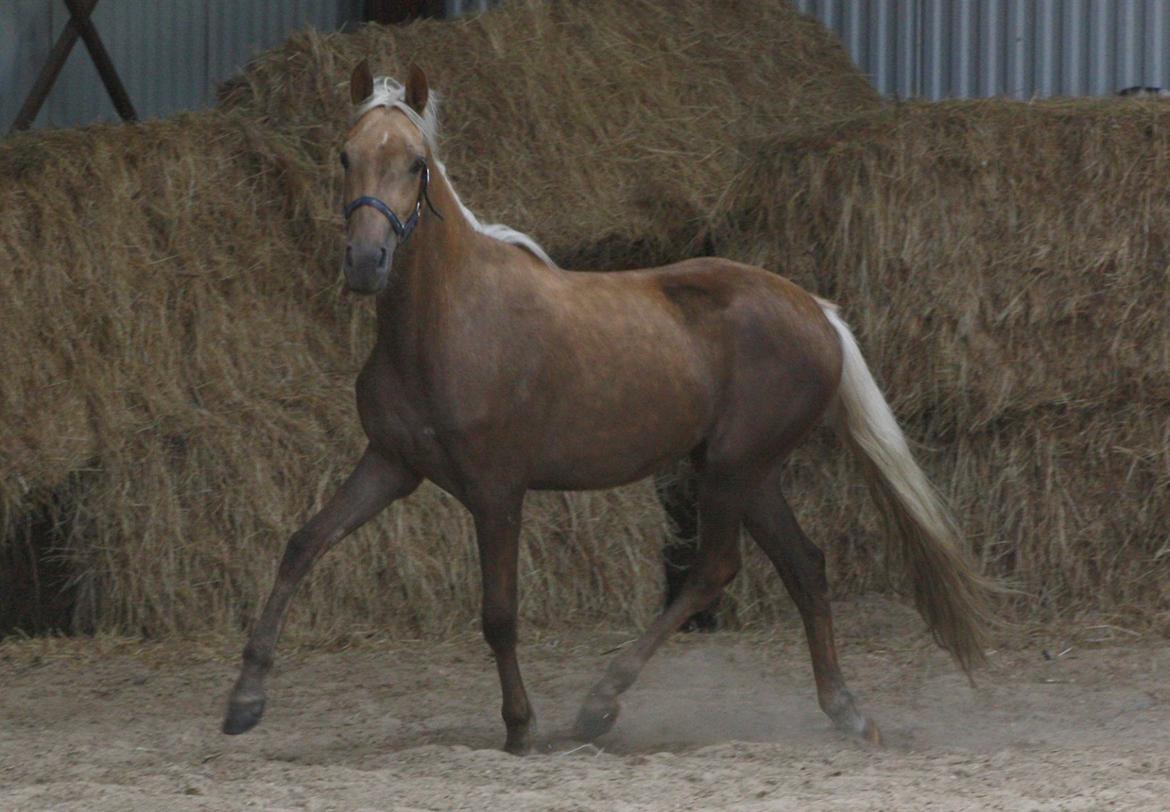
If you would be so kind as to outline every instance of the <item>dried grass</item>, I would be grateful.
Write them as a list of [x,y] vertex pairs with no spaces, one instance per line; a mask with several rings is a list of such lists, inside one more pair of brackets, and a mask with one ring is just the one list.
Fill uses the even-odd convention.
[[707,240],[710,215],[741,162],[741,147],[759,137],[874,108],[882,103],[869,82],[855,68],[837,40],[815,20],[796,13],[789,3],[752,0],[675,0],[666,12],[659,0],[596,0],[589,2],[517,0],[490,14],[452,22],[422,21],[403,28],[368,27],[347,35],[300,34],[260,58],[220,92],[224,107],[244,110],[296,136],[318,164],[332,171],[349,112],[348,78],[354,64],[368,56],[376,72],[403,78],[411,61],[420,64],[445,98],[440,114],[442,152],[458,190],[472,210],[532,234],[563,267],[608,269],[660,263],[696,254]]
[[[720,252],[763,264],[841,302],[908,433],[932,446],[924,455],[993,572],[1011,577],[1028,593],[1019,610],[1046,615],[1100,611],[1153,617],[1170,609],[1170,419],[1170,108],[1154,102],[1089,100],[1027,104],[1003,101],[907,105],[764,142],[729,195]],[[852,538],[872,521],[854,509],[842,511],[836,491],[802,488],[801,511],[820,539]],[[872,549],[848,543],[830,543],[839,580],[860,586],[874,577]]]
[[[436,87],[447,91],[445,155],[458,187],[475,210],[532,231],[566,264],[631,265],[692,252],[749,136],[876,104],[876,97],[827,33],[783,4],[681,1],[666,15],[656,3],[607,1],[590,4],[530,2],[468,21],[324,36],[306,32],[264,56],[225,91],[224,110],[135,125],[28,134],[0,142],[0,319],[6,351],[0,361],[0,496],[4,533],[0,551],[0,617],[18,625],[154,635],[244,626],[255,616],[287,536],[343,477],[361,447],[351,383],[372,340],[372,308],[342,295],[336,280],[339,232],[336,150],[347,115],[344,78],[360,55],[398,75],[408,56],[425,64]],[[469,520],[446,495],[426,487],[327,557],[296,600],[290,631],[328,635],[354,625],[436,636],[477,624],[478,576]],[[660,598],[662,515],[648,486],[598,494],[535,494],[528,504],[523,564],[523,616],[536,623],[645,622]],[[55,603],[58,610],[39,617],[28,608]]]
[[[352,379],[372,339],[370,306],[342,295],[337,284],[337,142],[345,119],[344,74],[363,55],[391,74],[416,59],[446,93],[444,157],[471,208],[531,232],[569,267],[646,265],[712,249],[769,266],[842,303],[909,434],[930,444],[921,455],[992,571],[1013,577],[1029,592],[1017,609],[1034,617],[1097,611],[1142,620],[1170,614],[1166,488],[1170,473],[1167,306],[1170,265],[1170,115],[1156,102],[910,104],[884,110],[826,33],[782,4],[682,1],[671,16],[645,1],[593,3],[526,3],[473,20],[331,36],[304,33],[260,60],[224,91],[224,110],[160,122],[21,136],[0,142],[0,322],[6,351],[0,358],[0,508],[0,616],[28,597],[26,546],[51,544],[70,586],[68,627],[152,635],[241,627],[254,617],[286,536],[341,479],[362,445],[352,403]],[[293,634],[330,636],[353,626],[434,637],[476,626],[478,568],[467,515],[446,495],[426,487],[327,557],[294,603]],[[644,623],[659,601],[662,515],[646,484],[601,494],[534,494],[526,512],[521,610],[529,624]],[[810,535],[825,547],[838,593],[888,587],[877,524],[861,482],[833,440],[818,437],[793,461],[789,491]],[[769,564],[752,550],[726,606],[740,624],[775,620],[789,605]]]

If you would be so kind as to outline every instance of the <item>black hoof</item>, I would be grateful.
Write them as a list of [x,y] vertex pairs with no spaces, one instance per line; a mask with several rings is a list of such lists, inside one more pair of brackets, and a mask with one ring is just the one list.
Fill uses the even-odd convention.
[[260,699],[239,703],[233,702],[229,703],[227,713],[222,726],[222,732],[228,735],[238,735],[246,732],[254,727],[260,720],[263,714],[265,706],[265,699]]
[[531,743],[527,737],[513,740],[510,736],[504,745],[504,751],[515,756],[524,756],[530,754],[532,751]]
[[574,729],[574,738],[585,741],[591,741],[605,734],[612,728],[618,717],[620,707],[615,700],[601,700],[589,699],[582,707],[577,717]]

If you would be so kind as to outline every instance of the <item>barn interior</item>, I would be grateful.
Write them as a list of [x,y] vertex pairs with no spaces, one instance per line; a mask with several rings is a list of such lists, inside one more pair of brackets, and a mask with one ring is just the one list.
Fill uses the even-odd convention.
[[[417,60],[441,95],[442,154],[458,191],[476,213],[531,233],[563,267],[588,271],[641,267],[714,252],[761,264],[841,304],[921,459],[955,509],[984,567],[1019,590],[1002,609],[1017,621],[1093,615],[1158,629],[1170,622],[1165,493],[1170,466],[1165,305],[1170,197],[1163,191],[1170,151],[1170,115],[1158,98],[933,103],[884,101],[825,28],[787,3],[737,4],[738,13],[712,16],[704,0],[681,0],[669,16],[645,0],[515,4],[478,17],[295,35],[221,87],[216,108],[153,121],[14,135],[0,141],[0,317],[7,349],[0,361],[5,430],[0,437],[0,634],[113,632],[147,637],[240,630],[253,619],[286,537],[343,477],[362,446],[352,404],[352,380],[371,343],[371,307],[344,295],[338,276],[340,228],[337,147],[349,114],[345,78],[360,57],[398,77]],[[376,520],[323,561],[296,601],[289,626],[299,635],[326,638],[357,626],[438,638],[478,623],[478,570],[469,518],[449,496],[429,487]],[[534,495],[526,505],[521,616],[535,626],[645,624],[660,607],[664,519],[649,484],[599,493]],[[793,502],[811,536],[825,548],[837,596],[896,590],[859,478],[830,436],[817,436],[791,463]],[[723,602],[724,624],[747,629],[791,614],[786,595],[758,553],[747,548],[748,563]]]

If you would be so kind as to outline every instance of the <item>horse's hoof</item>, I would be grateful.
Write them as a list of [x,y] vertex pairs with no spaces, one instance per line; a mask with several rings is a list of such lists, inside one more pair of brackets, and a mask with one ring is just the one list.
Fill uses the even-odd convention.
[[223,723],[222,732],[228,735],[237,735],[246,732],[254,727],[260,720],[263,714],[265,706],[265,698],[239,702],[233,701],[229,703],[228,709]]
[[504,751],[515,756],[526,756],[532,752],[532,747],[528,736],[514,738],[509,736],[504,745]]
[[607,733],[612,727],[616,721],[621,707],[616,700],[609,700],[589,698],[584,704],[578,714],[574,728],[574,738],[585,741],[591,741]]

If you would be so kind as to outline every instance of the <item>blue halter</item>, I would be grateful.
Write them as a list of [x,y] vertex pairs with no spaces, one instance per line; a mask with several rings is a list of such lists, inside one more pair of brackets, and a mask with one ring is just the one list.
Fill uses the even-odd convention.
[[424,161],[422,179],[420,191],[414,211],[404,223],[385,202],[378,198],[371,196],[362,196],[355,199],[345,206],[343,210],[344,216],[347,222],[355,210],[363,206],[370,206],[385,216],[388,220],[400,244],[405,244],[419,224],[423,202],[425,201],[428,207],[439,219],[443,219],[441,214],[435,209],[428,195],[428,190],[430,174],[428,165]]

